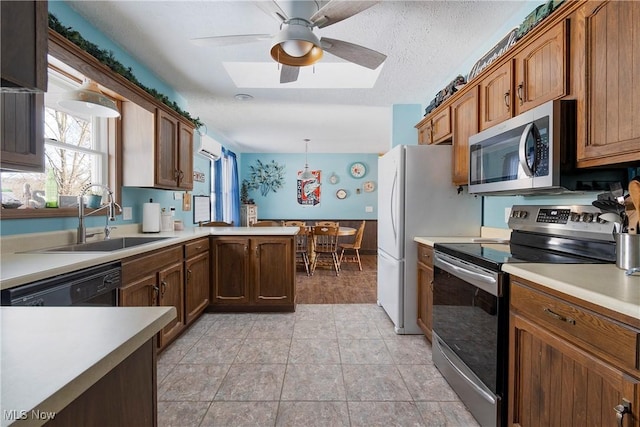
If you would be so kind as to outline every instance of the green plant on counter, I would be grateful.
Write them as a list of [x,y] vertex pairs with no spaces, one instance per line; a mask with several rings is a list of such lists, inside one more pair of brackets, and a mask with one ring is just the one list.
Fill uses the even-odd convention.
[[49,13],[49,27],[88,53],[115,72],[125,78],[150,94],[159,101],[166,105],[193,123],[196,128],[203,126],[203,122],[198,118],[192,118],[190,114],[182,109],[165,95],[152,88],[147,87],[140,82],[135,76],[130,67],[126,67],[115,58],[113,51],[102,49],[97,45],[83,38],[82,35],[71,27],[65,27],[60,22],[53,14]]

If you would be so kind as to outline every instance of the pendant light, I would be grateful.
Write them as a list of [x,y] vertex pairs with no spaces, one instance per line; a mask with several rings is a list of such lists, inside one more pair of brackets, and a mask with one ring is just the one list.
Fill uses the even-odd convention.
[[305,143],[305,166],[303,172],[298,177],[302,180],[309,180],[314,179],[314,176],[309,169],[308,164],[308,145],[309,139],[304,139]]
[[96,83],[89,79],[85,79],[82,85],[79,89],[68,92],[62,95],[62,99],[57,103],[61,106],[79,114],[84,114],[97,117],[115,118],[121,116],[114,101],[103,94]]

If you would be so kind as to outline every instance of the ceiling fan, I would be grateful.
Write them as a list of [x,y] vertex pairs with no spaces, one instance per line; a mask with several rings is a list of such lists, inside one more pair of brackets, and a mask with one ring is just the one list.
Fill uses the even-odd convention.
[[265,40],[271,40],[270,54],[274,60],[282,65],[279,83],[289,83],[297,80],[300,67],[311,65],[319,61],[325,51],[355,64],[374,70],[385,61],[386,55],[365,47],[344,41],[325,37],[319,39],[313,32],[314,27],[323,28],[351,17],[380,2],[380,0],[370,1],[332,0],[319,9],[317,1],[299,1],[291,2],[291,14],[296,16],[291,18],[274,0],[254,2],[257,6],[280,22],[280,31],[275,34],[249,34],[205,37],[190,39],[195,45],[224,46],[254,42]]

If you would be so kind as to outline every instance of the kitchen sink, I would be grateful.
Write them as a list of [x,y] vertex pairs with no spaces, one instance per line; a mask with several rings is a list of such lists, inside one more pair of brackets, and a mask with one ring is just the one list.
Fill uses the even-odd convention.
[[33,252],[45,253],[68,252],[108,252],[125,249],[151,243],[166,239],[169,237],[124,237],[120,238],[116,238],[92,242],[75,244],[56,247],[38,250]]

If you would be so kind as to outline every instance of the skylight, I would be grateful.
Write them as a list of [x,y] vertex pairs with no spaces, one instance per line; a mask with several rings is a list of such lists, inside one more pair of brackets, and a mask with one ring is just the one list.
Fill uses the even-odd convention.
[[301,67],[298,80],[294,82],[283,84],[279,83],[280,65],[274,62],[223,62],[225,69],[238,88],[265,88],[328,89],[373,88],[384,65],[379,66],[376,70],[371,70],[352,63],[338,63],[322,62],[311,66]]

